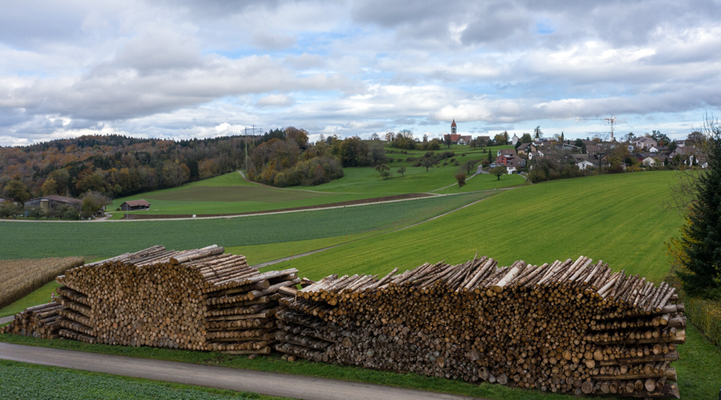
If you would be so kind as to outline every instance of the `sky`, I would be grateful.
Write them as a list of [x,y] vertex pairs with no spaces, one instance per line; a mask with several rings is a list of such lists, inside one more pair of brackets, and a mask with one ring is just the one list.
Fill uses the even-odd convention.
[[314,141],[322,135],[344,137],[410,130],[417,137],[438,137],[449,130],[454,118],[460,134],[493,135],[505,130],[520,135],[539,127],[546,137],[564,132],[565,138],[607,137],[611,127],[604,118],[616,117],[616,138],[632,131],[637,135],[657,130],[679,139],[701,126],[706,115],[718,115],[721,96],[721,2],[716,0],[594,1],[587,0],[471,1],[444,0],[290,1],[161,0],[149,1],[3,1],[0,16],[0,146],[14,146],[90,134],[119,134],[140,137],[180,139],[214,137],[293,126],[307,130]]

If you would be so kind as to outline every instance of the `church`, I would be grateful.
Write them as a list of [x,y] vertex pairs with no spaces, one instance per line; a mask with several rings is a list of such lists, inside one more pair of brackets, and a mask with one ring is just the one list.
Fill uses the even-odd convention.
[[448,142],[450,136],[450,144],[468,145],[472,139],[472,135],[461,135],[457,134],[457,125],[454,118],[451,125],[451,131],[450,135],[448,134],[444,134],[444,142]]

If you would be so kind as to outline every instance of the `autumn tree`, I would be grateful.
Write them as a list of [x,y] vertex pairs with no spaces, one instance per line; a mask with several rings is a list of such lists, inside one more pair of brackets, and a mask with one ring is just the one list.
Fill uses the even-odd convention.
[[80,214],[84,218],[89,218],[96,214],[102,207],[110,203],[110,202],[106,197],[101,194],[97,192],[89,192],[85,194],[82,200],[82,204]]
[[469,175],[474,168],[475,166],[475,161],[471,160],[468,161],[462,164],[462,168],[466,171]]
[[456,174],[455,177],[457,180],[459,188],[463,187],[466,183],[466,174],[464,173],[458,173],[460,174]]
[[507,174],[507,169],[505,165],[499,165],[491,170],[490,173],[493,175],[497,176],[498,180],[500,180],[500,177],[505,174]]
[[426,172],[428,172],[429,168],[433,166],[433,161],[431,158],[427,157],[425,157],[420,164],[426,168]]
[[376,171],[378,171],[383,179],[387,179],[390,175],[390,168],[388,165],[384,164],[380,164],[375,167]]
[[15,202],[19,203],[23,205],[26,201],[30,200],[31,196],[26,186],[22,181],[19,176],[15,176],[12,180],[7,183],[5,187],[4,192],[5,197]]
[[57,185],[56,181],[51,178],[47,178],[41,187],[41,191],[44,197],[45,196],[58,194]]

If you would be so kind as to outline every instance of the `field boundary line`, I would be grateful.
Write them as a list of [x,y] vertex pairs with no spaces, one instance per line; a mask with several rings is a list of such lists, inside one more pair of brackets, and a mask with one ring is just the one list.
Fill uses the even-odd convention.
[[488,198],[486,197],[467,204],[441,214],[413,224],[403,227],[394,229],[390,231],[352,240],[349,242],[342,243],[311,251],[270,261],[253,265],[251,266],[259,269],[298,258],[314,254],[351,243],[362,240],[400,231],[414,227],[451,214],[462,209],[472,206]]
[[[495,191],[496,189],[488,190],[447,194],[434,194],[434,196],[420,197],[366,203],[327,207],[313,208],[298,210],[271,210],[267,212],[260,212],[253,214],[246,214],[219,216],[188,218],[164,218],[152,219],[108,220],[97,221],[93,220],[89,221],[71,221],[55,220],[51,221],[43,220],[0,219],[0,222],[4,221],[22,223],[124,223],[143,222],[166,221],[200,220],[221,219],[226,219],[273,215],[303,212],[319,211],[355,207],[359,207],[375,205],[428,199],[449,196],[454,196]],[[504,190],[513,189],[517,187],[512,187],[508,188],[497,189]]]

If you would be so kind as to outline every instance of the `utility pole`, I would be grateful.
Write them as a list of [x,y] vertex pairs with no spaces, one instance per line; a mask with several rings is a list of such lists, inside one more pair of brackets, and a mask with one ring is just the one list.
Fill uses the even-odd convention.
[[244,128],[245,136],[244,134],[245,140],[245,165],[246,171],[248,168],[248,148],[247,131],[247,127]]

